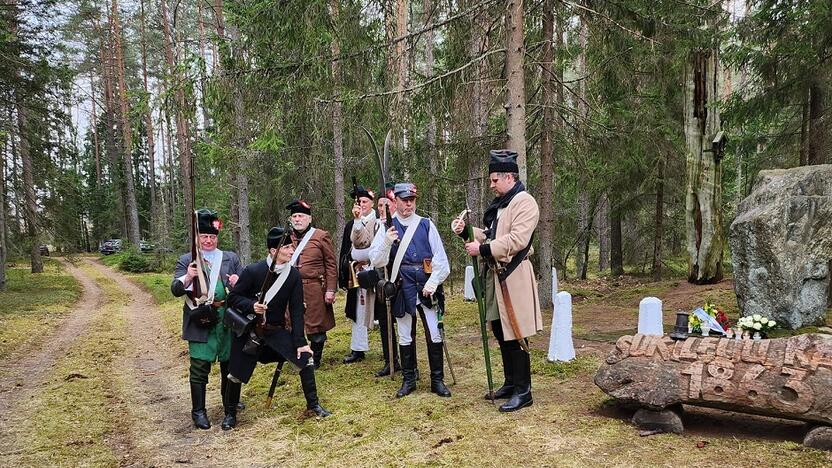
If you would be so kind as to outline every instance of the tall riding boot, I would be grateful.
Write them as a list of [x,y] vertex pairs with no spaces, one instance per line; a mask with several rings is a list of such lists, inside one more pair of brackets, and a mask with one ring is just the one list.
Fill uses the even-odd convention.
[[[223,400],[223,404],[225,408],[226,405],[226,395],[228,380],[228,361],[220,361],[221,387],[221,393]],[[237,410],[241,410],[245,409],[245,405],[242,401],[238,401],[237,406]]]
[[398,399],[412,393],[416,387],[415,365],[416,367],[415,344],[412,343],[408,345],[399,345],[402,369],[402,374],[403,378],[401,388],[397,391],[396,396]]
[[307,405],[307,409],[313,412],[320,417],[326,417],[331,415],[331,413],[321,406],[318,399],[314,371],[314,369],[308,366],[304,366],[300,372],[300,379]]
[[192,418],[196,427],[200,429],[210,429],[211,425],[205,408],[206,388],[206,384],[200,384],[191,382],[190,385],[192,404]]
[[224,407],[225,416],[221,426],[222,430],[229,430],[235,427],[237,422],[236,416],[241,393],[241,383],[236,383],[228,380],[226,384]]
[[319,341],[310,341],[310,348],[312,349],[313,353],[314,368],[317,369],[320,367],[321,363],[325,340]]
[[[494,399],[503,399],[510,398],[514,391],[514,377],[513,362],[511,354],[513,352],[504,346],[500,346],[500,351],[503,365],[504,375],[504,382],[502,386],[494,391]],[[489,395],[485,394],[485,398],[490,400]]]
[[504,404],[499,407],[499,411],[504,412],[512,412],[533,404],[531,388],[530,354],[521,349],[511,350],[511,355],[514,368],[514,391],[510,399]]
[[431,392],[432,392],[442,397],[450,397],[451,393],[444,382],[443,343],[428,342],[428,351],[431,385]]
[[[382,369],[375,373],[375,377],[382,377],[390,375],[389,352],[389,342],[387,334],[386,321],[384,326],[381,326],[381,321],[379,328],[381,339],[384,362],[384,366]],[[401,372],[401,367],[399,362],[397,346],[394,343],[393,350],[393,354],[394,368],[396,372]],[[396,334],[394,328],[393,333],[393,340],[396,341]]]

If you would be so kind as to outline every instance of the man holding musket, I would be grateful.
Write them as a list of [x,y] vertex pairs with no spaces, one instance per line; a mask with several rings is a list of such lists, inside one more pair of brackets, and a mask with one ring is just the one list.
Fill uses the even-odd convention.
[[[530,359],[527,338],[543,329],[536,278],[529,258],[533,235],[539,220],[539,210],[536,200],[528,193],[519,178],[516,152],[509,150],[492,150],[490,154],[489,171],[490,187],[496,196],[483,215],[483,228],[474,228],[474,239],[466,239],[465,247],[468,254],[479,258],[488,265],[485,282],[486,319],[490,322],[493,333],[499,344],[505,376],[505,384],[494,392],[494,398],[508,398],[507,402],[499,407],[500,412],[515,411],[532,404]],[[457,218],[452,223],[451,230],[465,238],[465,221]]]
[[243,316],[255,314],[255,331],[235,336],[231,348],[228,397],[231,404],[227,410],[222,426],[223,430],[228,430],[236,426],[236,404],[240,397],[242,383],[248,383],[258,362],[288,361],[300,369],[300,379],[308,410],[321,417],[330,416],[329,412],[321,406],[318,399],[311,348],[307,343],[304,333],[304,296],[301,273],[289,263],[295,250],[290,236],[284,227],[272,227],[267,235],[268,257],[245,268],[228,298],[228,304]]
[[399,183],[394,186],[396,213],[388,230],[379,230],[370,248],[369,257],[374,267],[389,267],[390,274],[389,279],[397,288],[391,307],[397,324],[403,380],[402,385],[396,396],[401,397],[408,395],[416,388],[415,324],[417,312],[421,317],[425,330],[431,378],[431,391],[442,397],[450,397],[451,393],[444,383],[444,368],[442,336],[439,330],[438,313],[445,307],[442,283],[451,271],[443,244],[436,227],[430,219],[421,217],[415,213],[417,192],[415,185],[411,183]]
[[[350,195],[356,202],[352,208],[353,219],[346,224],[343,234],[340,255],[339,286],[347,291],[345,314],[352,324],[351,351],[344,359],[345,364],[362,361],[369,348],[368,330],[372,329],[374,317],[378,321],[381,338],[385,367],[375,374],[378,378],[389,374],[389,350],[387,332],[387,312],[384,297],[376,294],[375,285],[364,284],[361,288],[362,273],[373,269],[369,261],[370,246],[377,231],[384,230],[383,222],[377,218],[373,206],[376,194],[356,183]],[[400,370],[397,353],[394,348],[394,363],[396,371]]]
[[225,410],[228,411],[228,403],[226,399],[227,371],[231,340],[230,331],[223,325],[223,319],[227,289],[235,285],[243,268],[237,255],[232,252],[225,252],[218,249],[218,235],[223,225],[214,210],[202,209],[197,212],[197,238],[202,256],[204,276],[208,281],[208,302],[198,307],[192,296],[193,284],[200,273],[191,252],[182,255],[177,262],[171,287],[172,294],[177,297],[186,296],[183,311],[182,338],[188,341],[190,360],[189,375],[192,405],[192,418],[196,427],[200,429],[207,429],[211,427],[205,406],[208,378],[213,361],[219,361],[221,370],[221,393]]
[[325,342],[327,338],[326,332],[335,326],[333,307],[337,285],[337,263],[330,234],[326,231],[312,226],[311,206],[302,199],[296,199],[285,207],[290,211],[292,228],[291,237],[295,250],[289,262],[300,271],[303,285],[304,299],[306,305],[305,320],[306,331],[314,357],[314,368],[320,367]]

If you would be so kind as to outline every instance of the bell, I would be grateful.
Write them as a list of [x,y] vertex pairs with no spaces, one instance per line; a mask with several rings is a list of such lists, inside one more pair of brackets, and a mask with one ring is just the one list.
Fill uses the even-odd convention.
[[688,328],[689,314],[684,311],[677,311],[676,321],[673,332],[668,335],[675,340],[684,340],[688,338]]

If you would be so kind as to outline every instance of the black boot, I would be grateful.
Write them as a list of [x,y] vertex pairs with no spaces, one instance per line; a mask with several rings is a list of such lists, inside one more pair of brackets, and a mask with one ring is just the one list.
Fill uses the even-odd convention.
[[200,429],[210,429],[211,425],[205,408],[206,384],[200,384],[191,382],[190,385],[192,404],[192,418],[196,427]]
[[410,345],[399,345],[401,360],[403,378],[401,387],[397,392],[395,397],[399,398],[403,397],[413,392],[416,387],[416,373],[415,366],[416,362],[415,349],[415,344],[411,343]]
[[316,369],[320,368],[322,357],[325,341],[310,341],[310,347],[313,352],[313,356],[314,368]]
[[513,362],[514,378],[514,392],[509,400],[498,408],[500,412],[511,412],[532,405],[531,381],[530,356],[526,351],[519,349],[511,351],[511,357]]
[[[224,407],[226,406],[226,392],[228,381],[228,361],[220,362],[221,386],[221,391],[222,399]],[[236,406],[238,411],[244,410],[246,408],[245,404],[241,401],[239,401]]]
[[348,364],[362,361],[365,357],[365,351],[351,351],[351,353],[346,356],[343,361],[344,364]]
[[442,397],[450,397],[451,393],[444,382],[443,344],[441,343],[428,342],[428,351],[431,385],[431,392],[432,392]]
[[[514,391],[514,378],[513,361],[511,357],[511,350],[505,349],[505,347],[501,345],[500,350],[504,372],[504,384],[499,388],[494,391],[494,399],[503,399],[510,398]],[[491,399],[487,393],[484,398],[489,400]]]
[[300,379],[307,405],[307,409],[313,412],[319,417],[326,417],[331,415],[331,413],[321,406],[318,399],[315,379],[314,370],[308,366],[304,366],[300,372]]
[[241,383],[236,383],[229,380],[226,385],[226,398],[224,401],[224,406],[225,416],[221,426],[222,430],[229,430],[235,427],[237,422],[236,416],[241,392]]

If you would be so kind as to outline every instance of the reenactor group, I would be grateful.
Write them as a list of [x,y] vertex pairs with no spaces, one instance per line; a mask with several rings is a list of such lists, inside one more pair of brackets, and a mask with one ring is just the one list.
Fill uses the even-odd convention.
[[[204,208],[196,212],[194,249],[178,260],[171,288],[173,295],[184,298],[182,336],[188,343],[190,362],[189,374],[193,423],[202,430],[211,427],[206,410],[206,389],[213,362],[219,362],[221,395],[224,409],[223,431],[236,427],[238,411],[246,407],[240,400],[241,386],[251,378],[257,363],[288,362],[298,370],[307,410],[320,418],[332,414],[320,404],[314,372],[321,366],[328,331],[335,327],[334,306],[337,288],[346,289],[345,314],[351,325],[350,353],[342,360],[346,364],[362,361],[369,350],[369,332],[378,323],[385,365],[374,374],[377,378],[401,371],[402,383],[395,397],[403,397],[415,391],[418,378],[415,340],[417,316],[422,322],[427,348],[431,392],[443,398],[452,396],[444,380],[442,317],[445,305],[443,283],[450,273],[450,265],[435,222],[416,213],[417,189],[413,183],[396,183],[384,195],[354,184],[352,218],[345,227],[338,259],[329,233],[313,226],[312,206],[300,199],[289,203],[290,223],[271,228],[265,238],[268,257],[244,267],[235,253],[218,250],[218,237],[223,226],[216,212]],[[485,397],[508,400],[498,408],[507,413],[532,405],[530,358],[527,338],[543,329],[535,275],[528,257],[539,216],[538,205],[519,179],[516,153],[506,150],[490,151],[489,178],[495,197],[483,215],[482,226],[468,229],[463,218],[454,219],[450,228],[465,241],[466,252],[486,266],[483,277],[486,320],[499,344],[505,378],[503,385]]]

